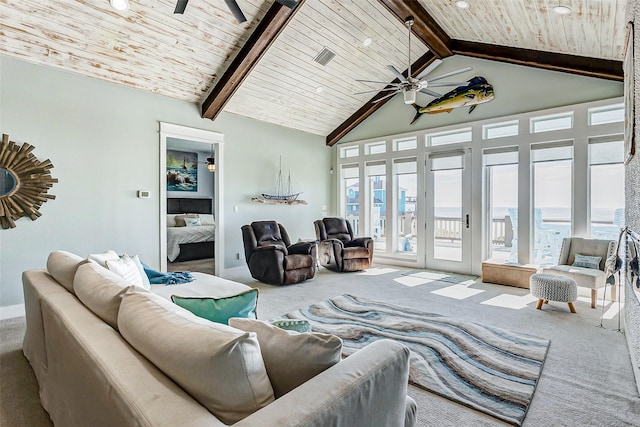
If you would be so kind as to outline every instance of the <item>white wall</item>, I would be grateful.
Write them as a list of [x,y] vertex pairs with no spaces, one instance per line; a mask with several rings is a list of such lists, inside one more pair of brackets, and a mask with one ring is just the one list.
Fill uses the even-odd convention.
[[[370,138],[439,127],[545,109],[622,96],[623,84],[617,82],[534,68],[456,55],[447,59],[433,72],[433,76],[468,66],[474,67],[472,71],[446,79],[448,81],[465,81],[474,76],[483,76],[494,87],[495,99],[487,103],[481,104],[469,115],[468,108],[455,109],[451,112],[431,115],[423,114],[413,126],[409,124],[415,114],[413,107],[404,104],[402,96],[397,95],[359,126],[344,137],[340,142],[351,142]],[[434,98],[419,93],[417,103],[423,107]],[[445,93],[447,88],[435,88],[436,92]]]
[[[153,266],[159,266],[159,121],[221,132],[225,137],[224,164],[217,166],[225,168],[224,213],[226,217],[225,268],[245,265],[243,259],[237,260],[235,255],[243,251],[240,226],[253,220],[274,219],[286,225],[293,239],[314,236],[313,223],[329,200],[331,150],[326,148],[324,138],[225,113],[214,122],[201,118],[196,105],[51,68],[31,64],[0,55],[0,130],[16,142],[28,142],[36,147],[34,154],[41,159],[50,158],[54,165],[53,176],[59,179],[50,192],[58,197],[43,204],[41,218],[33,222],[28,219],[18,220],[16,229],[0,230],[0,307],[23,303],[21,273],[27,269],[44,267],[50,250],[63,249],[83,255],[111,248],[118,251],[139,254],[142,260]],[[251,202],[250,197],[271,188],[280,154],[304,192],[302,196],[310,203],[305,206],[267,206]],[[151,190],[151,199],[138,199],[135,192],[140,189]]]

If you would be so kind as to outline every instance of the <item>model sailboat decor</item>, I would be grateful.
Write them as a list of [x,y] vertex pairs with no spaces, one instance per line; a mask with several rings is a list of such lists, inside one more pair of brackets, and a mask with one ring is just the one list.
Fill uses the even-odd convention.
[[263,193],[257,197],[253,197],[251,200],[255,202],[269,204],[307,205],[306,201],[299,199],[300,192],[294,192],[292,188],[291,173],[289,172],[286,181],[282,170],[282,161],[280,157],[280,164],[276,180],[275,190],[273,194]]

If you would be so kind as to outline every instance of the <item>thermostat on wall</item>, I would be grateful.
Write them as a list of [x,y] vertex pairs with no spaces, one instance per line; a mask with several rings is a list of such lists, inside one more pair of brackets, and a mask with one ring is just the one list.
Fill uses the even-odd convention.
[[137,195],[138,198],[150,198],[150,192],[146,190],[138,190]]

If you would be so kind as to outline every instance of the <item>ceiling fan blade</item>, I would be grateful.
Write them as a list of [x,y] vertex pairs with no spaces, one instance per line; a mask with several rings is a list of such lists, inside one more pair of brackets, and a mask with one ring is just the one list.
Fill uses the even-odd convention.
[[472,67],[466,67],[461,69],[453,71],[428,79],[426,79],[427,82],[431,82],[443,79],[444,78],[448,77],[462,73],[473,70],[472,69]]
[[393,65],[387,65],[387,67],[399,80],[403,82],[407,82],[407,80],[401,72],[396,69]]
[[372,103],[376,103],[381,101],[387,98],[391,97],[400,92],[402,91],[400,89],[389,94],[377,99],[373,101],[372,102]]
[[247,20],[236,1],[234,0],[224,0],[227,6],[230,10],[234,16],[238,23],[242,23],[247,21]]
[[276,0],[276,2],[281,4],[293,10],[298,6],[298,2],[294,0]]
[[419,92],[427,94],[436,98],[440,98],[442,95],[438,93],[425,88],[420,90],[419,91]]
[[174,14],[183,14],[186,8],[188,1],[189,0],[178,0],[175,7]]
[[429,74],[443,62],[439,59],[435,59],[432,63],[427,66],[421,73],[416,76],[416,79],[420,80],[421,79],[425,76]]
[[431,83],[430,81],[429,86],[430,87],[436,87],[455,86],[463,86],[468,84],[468,82],[435,82]]
[[383,88],[385,89],[380,89],[365,91],[354,93],[354,95],[358,95],[368,93],[385,91],[394,90],[392,91],[397,91],[397,89],[395,88]]
[[399,86],[402,84],[398,83],[391,83],[380,81],[375,81],[359,79],[356,79],[356,81],[360,82],[371,83],[382,84],[392,86]]

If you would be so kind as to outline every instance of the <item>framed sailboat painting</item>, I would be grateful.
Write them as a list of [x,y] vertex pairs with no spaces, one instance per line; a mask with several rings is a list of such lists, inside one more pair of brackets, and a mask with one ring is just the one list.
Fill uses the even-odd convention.
[[167,191],[177,191],[196,192],[198,188],[197,182],[198,180],[198,154],[194,152],[186,152],[168,149],[166,159]]

